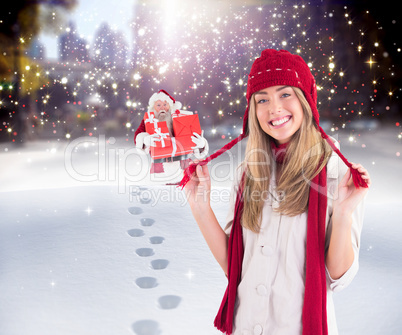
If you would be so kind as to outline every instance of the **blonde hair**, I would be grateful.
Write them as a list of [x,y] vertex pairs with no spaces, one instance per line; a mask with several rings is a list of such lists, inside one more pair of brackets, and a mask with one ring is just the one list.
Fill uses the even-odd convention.
[[[304,116],[301,126],[292,137],[287,148],[279,180],[276,181],[277,187],[276,191],[281,197],[277,211],[284,215],[295,216],[305,212],[308,206],[310,182],[325,166],[332,152],[331,148],[318,132],[314,122],[311,109],[301,90],[297,88],[292,87],[302,106]],[[264,132],[259,124],[256,113],[254,94],[249,101],[248,128],[249,136],[246,149],[246,156],[242,167],[245,171],[243,196],[244,206],[242,217],[242,226],[258,233],[260,228],[260,224],[264,202],[269,193],[269,183],[272,175],[276,170],[276,164],[273,160],[270,141],[274,139]]]

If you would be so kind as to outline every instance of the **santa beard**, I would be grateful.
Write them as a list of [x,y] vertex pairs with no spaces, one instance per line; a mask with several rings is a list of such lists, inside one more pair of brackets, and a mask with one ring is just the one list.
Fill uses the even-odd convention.
[[170,136],[173,137],[173,133],[172,118],[170,111],[169,112],[161,113],[157,114],[159,115],[157,117],[155,112],[155,117],[161,122],[165,121],[167,125],[169,132]]

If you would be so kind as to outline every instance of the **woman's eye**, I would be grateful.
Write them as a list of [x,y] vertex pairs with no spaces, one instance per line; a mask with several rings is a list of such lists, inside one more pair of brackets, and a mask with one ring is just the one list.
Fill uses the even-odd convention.
[[285,93],[281,96],[284,98],[288,97],[292,94],[289,93]]
[[260,101],[259,99],[257,103],[259,104],[267,102],[269,100],[264,99],[260,99]]

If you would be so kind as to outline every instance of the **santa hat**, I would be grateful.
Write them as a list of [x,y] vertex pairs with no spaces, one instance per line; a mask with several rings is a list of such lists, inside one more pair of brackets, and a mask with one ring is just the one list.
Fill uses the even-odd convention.
[[182,106],[181,102],[177,101],[168,93],[164,90],[160,90],[159,92],[155,93],[150,97],[149,102],[149,107],[153,107],[155,102],[159,100],[164,101],[165,101],[169,104],[171,112],[172,111],[173,112],[181,108]]
[[[255,60],[252,66],[248,77],[247,90],[247,107],[243,119],[243,129],[242,134],[233,140],[198,164],[204,165],[231,148],[244,138],[248,136],[248,115],[251,96],[258,91],[272,86],[283,85],[297,87],[303,91],[305,97],[311,108],[316,127],[322,136],[345,163],[351,169],[353,181],[356,187],[368,187],[366,182],[362,178],[360,173],[355,169],[351,168],[351,164],[342,154],[329,137],[319,125],[319,114],[317,108],[317,90],[314,78],[308,66],[302,58],[298,55],[294,55],[285,50],[266,49],[262,52],[260,57]],[[186,170],[180,185],[183,187],[190,179],[195,170],[196,165],[190,165]]]

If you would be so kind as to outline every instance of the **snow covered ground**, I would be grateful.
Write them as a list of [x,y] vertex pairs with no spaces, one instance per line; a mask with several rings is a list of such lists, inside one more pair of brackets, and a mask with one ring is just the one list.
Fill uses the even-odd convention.
[[[219,334],[212,325],[226,285],[226,278],[213,258],[192,217],[183,193],[173,186],[161,186],[142,173],[149,168],[147,159],[136,152],[126,140],[101,137],[97,139],[82,139],[75,142],[42,141],[32,142],[22,148],[0,143],[0,335],[119,335],[192,334],[196,335]],[[402,179],[400,174],[402,170],[401,143],[397,136],[399,128],[390,126],[360,133],[349,140],[350,134],[345,131],[339,134],[343,152],[350,160],[363,163],[372,175],[373,185],[366,202],[366,216],[362,239],[359,274],[348,288],[334,295],[340,334],[351,335],[398,334],[402,328],[402,292],[401,288],[402,276]],[[216,161],[210,168],[213,173],[213,206],[220,222],[225,221],[232,170],[238,165],[244,143]],[[228,141],[209,143],[214,150]]]

